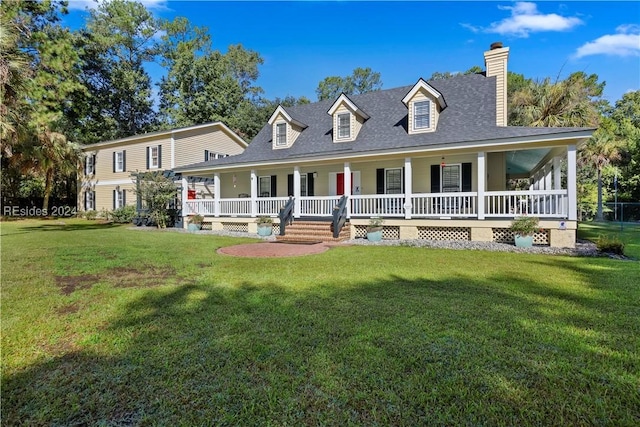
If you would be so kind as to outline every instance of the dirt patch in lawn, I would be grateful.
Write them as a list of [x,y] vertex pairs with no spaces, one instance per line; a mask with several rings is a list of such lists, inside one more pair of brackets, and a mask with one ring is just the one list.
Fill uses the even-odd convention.
[[76,313],[78,312],[80,308],[79,304],[76,302],[69,305],[64,306],[60,307],[54,311],[59,315],[66,315]]
[[[176,278],[176,270],[172,267],[144,265],[137,267],[122,267],[110,269],[101,274],[70,276],[56,276],[55,279],[63,295],[69,295],[76,291],[90,288],[95,284],[101,282],[110,283],[117,288],[154,287],[165,284],[168,280]],[[177,283],[182,283],[185,279],[179,279]]]

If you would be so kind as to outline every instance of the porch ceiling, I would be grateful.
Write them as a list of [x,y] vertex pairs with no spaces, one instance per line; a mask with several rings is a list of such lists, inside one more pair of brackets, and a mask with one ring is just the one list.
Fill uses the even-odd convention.
[[545,148],[541,149],[535,149],[512,151],[506,152],[506,165],[508,173],[511,175],[527,174],[533,170],[540,162],[544,157],[548,155],[551,150],[552,149]]

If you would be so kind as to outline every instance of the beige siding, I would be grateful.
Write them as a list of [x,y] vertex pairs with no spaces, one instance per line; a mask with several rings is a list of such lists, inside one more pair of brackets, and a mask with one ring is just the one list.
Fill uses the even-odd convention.
[[[486,77],[496,77],[496,124],[499,126],[507,126],[507,64],[509,49],[507,48],[502,48],[485,52]],[[492,108],[492,106],[487,106],[487,108]]]
[[[358,115],[346,105],[343,103],[338,107],[333,115],[333,143],[349,142],[356,139],[361,128],[364,122],[364,119]],[[350,113],[350,138],[338,138],[338,115],[345,113]]]
[[[241,153],[245,150],[235,141],[222,131],[212,131],[208,129],[197,129],[186,132],[181,132],[175,135],[174,139],[175,151],[175,167],[183,166],[204,161],[205,150],[219,154],[236,155]],[[163,146],[163,168],[164,166],[164,157],[165,149]],[[165,167],[170,168],[170,163]],[[167,157],[168,161],[171,158]]]

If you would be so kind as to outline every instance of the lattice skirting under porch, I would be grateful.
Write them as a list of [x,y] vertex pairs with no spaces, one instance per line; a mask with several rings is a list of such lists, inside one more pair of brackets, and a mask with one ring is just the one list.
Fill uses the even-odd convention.
[[[396,240],[400,239],[400,226],[383,226],[383,231],[382,236],[383,240]],[[355,225],[355,234],[354,238],[367,238],[367,225]]]
[[471,238],[470,228],[466,227],[418,227],[418,239],[423,240],[460,241],[469,241]]
[[[493,240],[497,242],[504,243],[514,243],[514,233],[508,228],[493,228]],[[533,239],[533,244],[538,245],[548,245],[550,242],[549,234],[549,230],[544,230],[538,231],[534,234]]]
[[224,231],[235,232],[248,232],[248,223],[223,222],[222,221],[222,226]]

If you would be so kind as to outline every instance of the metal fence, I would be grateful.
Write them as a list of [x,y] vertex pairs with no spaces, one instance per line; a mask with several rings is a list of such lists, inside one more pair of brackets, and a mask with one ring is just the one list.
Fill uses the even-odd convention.
[[640,222],[640,202],[619,202],[617,203],[606,203],[604,210],[604,219],[608,221],[624,223],[627,222]]

